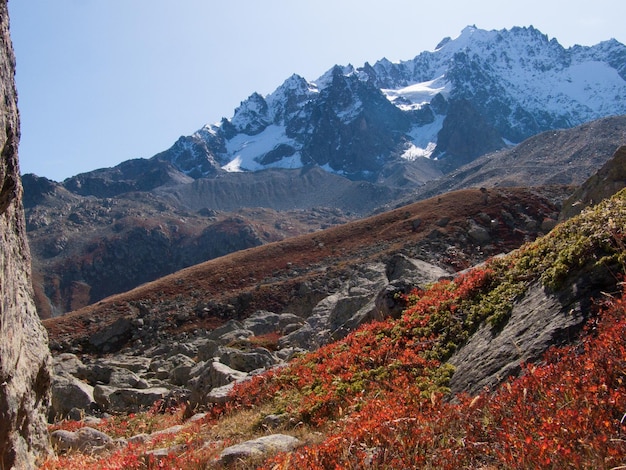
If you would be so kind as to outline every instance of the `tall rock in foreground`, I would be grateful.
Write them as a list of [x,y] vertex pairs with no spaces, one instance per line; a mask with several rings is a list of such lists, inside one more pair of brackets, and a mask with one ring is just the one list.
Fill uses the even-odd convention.
[[9,32],[7,0],[0,0],[0,236],[0,341],[0,469],[26,469],[35,468],[38,458],[45,456],[49,448],[45,416],[49,401],[50,371],[50,357],[46,332],[39,320],[34,304],[30,279],[30,256],[26,238],[26,232],[22,202],[22,190],[18,165],[19,119],[14,79],[15,63]]

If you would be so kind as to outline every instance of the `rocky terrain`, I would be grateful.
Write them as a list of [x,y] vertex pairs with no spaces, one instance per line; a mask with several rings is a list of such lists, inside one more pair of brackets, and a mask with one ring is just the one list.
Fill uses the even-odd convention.
[[380,215],[230,254],[192,267],[60,317],[45,320],[55,358],[51,419],[136,412],[162,400],[167,403],[189,402],[190,409],[201,408],[210,402],[221,403],[234,384],[266,369],[278,366],[298,355],[345,337],[349,332],[370,321],[399,315],[406,305],[398,296],[416,287],[428,285],[496,255],[507,252],[548,231],[557,223],[560,200],[572,192],[569,186],[533,189],[464,190],[410,205]]
[[[540,360],[547,348],[576,341],[600,300],[617,294],[623,256],[624,194],[558,226],[561,199],[573,188],[560,186],[531,189],[505,188],[457,191],[323,231],[252,248],[195,266],[64,316],[45,321],[56,354],[51,419],[67,416],[83,423],[76,431],[56,430],[52,434],[57,451],[124,455],[128,444],[140,442],[152,449],[141,458],[170,463],[182,458],[199,443],[158,447],[160,436],[175,436],[201,423],[226,402],[247,402],[268,393],[262,384],[279,376],[278,391],[309,367],[345,368],[352,370],[341,358],[354,347],[361,364],[365,350],[374,359],[387,340],[398,341],[396,360],[383,355],[385,365],[371,372],[393,374],[407,335],[417,334],[407,313],[418,307],[421,297],[432,312],[454,301],[465,313],[440,324],[433,317],[432,334],[441,335],[427,357],[439,356],[452,368],[438,366],[434,381],[448,384],[448,393],[468,392],[478,397],[484,389],[495,390],[506,377],[520,373],[523,364]],[[232,445],[208,441],[197,431],[201,445],[217,457],[206,464],[224,466],[278,451],[286,452],[315,443],[294,431],[324,410],[335,409],[337,423],[342,422],[342,400],[350,400],[352,388],[336,389],[337,396],[325,408],[285,413],[282,405],[270,405],[268,410],[282,409],[284,413],[260,412],[250,440]],[[116,440],[96,429],[111,415],[136,413],[153,405],[156,400],[164,407],[187,404],[182,423],[155,433]],[[622,152],[621,148],[601,171],[582,187],[619,187]],[[462,293],[458,299],[429,304],[458,288],[484,292],[468,301]],[[310,389],[310,398],[323,399],[337,387],[336,378],[325,392]],[[371,331],[378,331],[376,340],[367,348],[362,343]],[[459,269],[474,266],[490,257],[490,264],[458,274]],[[417,288],[416,300],[399,296]],[[301,370],[297,366],[311,357],[314,362]],[[434,390],[426,402],[438,402]],[[371,380],[372,388],[386,381]],[[277,371],[264,379],[266,370]]]
[[433,196],[449,191],[470,187],[491,187],[564,184],[580,185],[590,177],[613,156],[614,152],[626,141],[626,116],[613,116],[584,124],[571,129],[562,129],[550,130],[528,139],[515,147],[488,154],[436,180],[431,181],[416,189],[411,196],[401,199],[404,203]]
[[[531,27],[487,32],[469,26],[457,40],[443,40],[434,51],[395,65],[385,60],[359,68],[335,66],[314,83],[294,75],[267,98],[253,93],[229,118],[178,140],[171,148],[147,160],[140,159],[55,182],[32,175],[24,175],[26,219],[21,218],[16,171],[17,113],[8,126],[0,207],[11,237],[5,255],[2,288],[10,308],[26,297],[27,335],[3,320],[27,350],[18,355],[13,341],[4,342],[2,356],[25,368],[27,386],[15,385],[23,400],[3,391],[4,467],[14,467],[19,451],[30,461],[47,451],[42,415],[51,392],[48,419],[56,455],[43,468],[99,468],[103,459],[113,468],[226,466],[282,468],[302,467],[447,468],[461,456],[468,468],[497,468],[522,456],[528,468],[560,462],[558,458],[584,459],[581,467],[620,466],[626,453],[620,437],[624,408],[622,334],[588,348],[606,330],[601,311],[621,312],[620,284],[624,270],[624,192],[608,199],[623,186],[626,125],[624,114],[624,46],[612,40],[589,48],[564,48]],[[581,437],[572,433],[585,429],[583,419],[547,418],[548,426],[530,427],[540,448],[557,448],[555,455],[502,450],[511,428],[499,401],[489,408],[491,398],[521,390],[513,405],[522,424],[523,407],[550,394],[541,388],[566,352],[543,356],[552,346],[579,347],[573,356],[586,362],[594,350],[603,357],[578,368],[593,394],[578,399],[579,384],[551,404],[551,409],[570,411],[572,402],[587,404],[577,416],[600,416],[598,426]],[[33,249],[33,287],[55,359],[50,377],[46,341],[29,300],[25,227]],[[510,377],[532,378],[536,372],[545,375],[530,388]],[[597,380],[588,378],[598,364],[606,367]],[[578,374],[562,375],[564,390]],[[534,440],[526,431],[517,448]],[[572,92],[593,90],[593,99]],[[6,103],[16,102],[9,86]]]
[[[483,261],[488,257],[507,252],[549,230],[556,224],[559,212],[559,202],[574,190],[567,186],[529,189],[463,190],[416,203],[375,216],[344,224],[324,230],[236,252],[183,270],[59,317],[47,320],[53,350],[77,352],[95,350],[103,351],[89,342],[91,335],[117,320],[120,314],[130,320],[139,316],[157,320],[158,327],[146,330],[142,341],[158,340],[158,333],[168,334],[167,323],[176,331],[188,331],[200,327],[202,323],[244,318],[258,309],[309,316],[317,303],[342,288],[344,283],[356,282],[370,271],[384,273],[391,259],[398,254],[435,265],[451,274]],[[130,336],[116,345],[108,344],[108,351],[127,344]],[[178,296],[185,301],[175,301]]]
[[48,455],[50,449],[45,417],[50,398],[51,362],[46,333],[39,320],[33,299],[30,271],[30,260],[22,202],[22,187],[19,174],[18,149],[20,133],[16,91],[14,82],[15,62],[9,30],[7,2],[3,0],[0,4],[0,95],[2,99],[0,111],[0,295],[2,302],[0,309],[0,467],[4,469],[32,469]]
[[107,296],[127,290],[142,283],[154,280],[177,270],[236,251],[346,222],[350,217],[339,209],[315,208],[280,212],[260,207],[227,212],[208,209],[190,210],[169,202],[163,197],[149,193],[134,193],[114,198],[99,199],[79,196],[48,180],[28,175],[23,178],[27,193],[26,212],[27,227],[33,258],[34,286],[38,311],[42,318],[56,316],[95,302]]

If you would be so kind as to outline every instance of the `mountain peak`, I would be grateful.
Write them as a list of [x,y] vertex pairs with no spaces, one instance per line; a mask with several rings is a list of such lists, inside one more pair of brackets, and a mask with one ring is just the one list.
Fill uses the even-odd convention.
[[[591,47],[576,46],[566,49],[533,26],[487,31],[470,24],[454,39],[444,38],[433,51],[424,51],[408,61],[392,62],[385,58],[356,68],[352,65],[335,65],[311,83],[294,73],[268,96],[253,93],[236,108],[232,118],[223,120],[208,132],[199,131],[188,139],[192,147],[179,145],[159,155],[180,170],[177,162],[186,161],[186,168],[206,168],[206,162],[215,162],[216,167],[209,171],[195,172],[193,177],[219,175],[223,169],[256,171],[272,167],[290,168],[313,164],[351,178],[373,181],[384,179],[385,167],[404,161],[420,166],[421,160],[416,155],[436,161],[443,171],[451,171],[458,162],[466,162],[507,143],[517,143],[542,131],[571,127],[606,116],[626,114],[626,46],[611,39]],[[192,157],[201,160],[203,165],[193,165]],[[442,130],[446,139],[440,139]]]

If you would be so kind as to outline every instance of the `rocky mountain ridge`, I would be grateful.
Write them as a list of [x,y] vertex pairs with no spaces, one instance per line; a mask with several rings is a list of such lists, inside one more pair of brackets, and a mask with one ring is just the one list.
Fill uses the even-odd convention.
[[411,194],[400,199],[401,203],[405,203],[468,187],[505,187],[561,184],[578,186],[587,180],[612,159],[616,150],[626,142],[626,116],[615,116],[597,120],[569,129],[562,129],[547,131],[528,139],[514,147],[487,154],[435,180],[430,181],[412,191]]
[[294,74],[267,97],[255,93],[242,102],[230,119],[205,126],[190,136],[183,136],[169,149],[147,160],[138,159],[113,167],[71,177],[63,184],[72,191],[84,195],[110,196],[131,190],[148,190],[167,183],[181,183],[190,179],[224,177],[233,172],[280,168],[298,168],[315,165],[350,179],[383,183],[390,167],[401,163],[412,168],[413,179],[419,184],[437,176],[433,171],[448,172],[486,153],[504,148],[546,130],[568,128],[606,116],[626,114],[626,47],[613,39],[591,47],[576,46],[567,49],[532,27],[493,31],[466,27],[458,38],[442,41],[434,51],[423,52],[411,60],[393,63],[385,59],[361,67],[335,66],[317,80],[310,82]]

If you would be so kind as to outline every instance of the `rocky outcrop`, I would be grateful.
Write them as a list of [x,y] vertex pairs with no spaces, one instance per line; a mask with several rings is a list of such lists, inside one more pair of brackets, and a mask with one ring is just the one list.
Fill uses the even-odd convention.
[[564,201],[562,210],[560,216],[560,220],[565,220],[579,214],[584,208],[598,203],[604,199],[608,198],[623,188],[626,184],[626,146],[621,146],[616,151],[611,159],[607,161],[597,173],[593,175],[566,200]]
[[444,270],[423,260],[411,259],[399,253],[393,256],[385,263],[369,263],[359,267],[350,273],[350,277],[334,292],[320,300],[313,308],[311,314],[301,326],[295,326],[279,340],[279,345],[284,348],[291,347],[307,350],[312,350],[332,341],[340,339],[366,322],[391,316],[397,317],[404,307],[402,300],[397,294],[406,294],[413,288],[434,282],[450,274]]
[[49,447],[45,416],[49,401],[50,373],[50,358],[46,333],[38,318],[33,299],[30,274],[30,259],[22,203],[22,188],[20,180],[17,150],[20,132],[14,76],[15,64],[9,32],[7,0],[0,2],[0,116],[0,297],[3,301],[0,305],[0,468],[7,469],[15,468],[22,469],[34,468],[39,458],[47,454]]
[[504,324],[493,325],[488,322],[483,323],[462,347],[448,360],[455,370],[450,382],[450,388],[453,394],[461,392],[476,394],[486,389],[494,388],[504,380],[520,373],[522,364],[541,361],[545,353],[550,347],[573,343],[602,298],[619,289],[616,274],[622,267],[606,258],[603,263],[573,267],[569,270],[566,281],[557,288],[546,287],[537,281],[533,281],[522,296],[516,299],[512,306],[510,316]]

